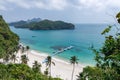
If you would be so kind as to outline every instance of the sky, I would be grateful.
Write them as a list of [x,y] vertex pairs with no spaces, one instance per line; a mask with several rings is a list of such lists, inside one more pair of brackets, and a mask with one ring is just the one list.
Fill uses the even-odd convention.
[[21,20],[25,20],[35,18],[39,18],[37,17],[44,19],[56,20],[60,20],[73,23],[114,23],[115,21],[115,16],[119,11],[120,13],[120,0],[0,0],[0,15],[2,15],[7,22],[11,22]]

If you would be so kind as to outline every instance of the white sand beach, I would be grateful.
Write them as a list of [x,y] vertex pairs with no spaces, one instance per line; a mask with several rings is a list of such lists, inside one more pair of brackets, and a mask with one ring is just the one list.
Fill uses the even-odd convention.
[[[52,57],[52,59],[55,63],[55,67],[53,64],[52,66],[51,70],[52,68],[51,73],[52,77],[59,77],[63,79],[64,80],[71,80],[72,69],[73,69],[72,65],[68,62],[66,62],[63,60]],[[38,52],[33,50],[29,50],[28,54],[29,61],[28,60],[28,64],[31,68],[35,60],[42,64],[41,71],[44,72],[46,68],[46,67],[45,63],[42,63],[44,60],[48,55],[42,52]],[[76,65],[76,66],[74,74],[74,80],[76,80],[77,77],[75,76],[78,75],[79,72],[82,72],[82,70],[84,66],[80,64]],[[18,59],[17,63],[20,63],[20,56],[23,55],[23,54],[24,53],[21,54],[20,50],[17,54]],[[27,55],[25,52],[24,55],[25,53]]]

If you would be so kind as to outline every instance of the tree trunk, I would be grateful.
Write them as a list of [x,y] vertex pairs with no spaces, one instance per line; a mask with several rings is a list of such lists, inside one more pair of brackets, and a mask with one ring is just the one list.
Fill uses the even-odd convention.
[[28,56],[28,50],[27,52],[27,58]]
[[73,68],[71,78],[71,80],[73,80],[73,77],[75,68],[75,64],[73,64]]
[[15,64],[15,60],[14,58],[14,62]]
[[49,74],[50,72],[49,80],[50,80],[51,76],[51,66],[50,64]]

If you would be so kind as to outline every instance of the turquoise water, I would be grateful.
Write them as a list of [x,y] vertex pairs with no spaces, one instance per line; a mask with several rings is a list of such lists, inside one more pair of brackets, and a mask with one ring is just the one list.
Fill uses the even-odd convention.
[[95,63],[94,58],[94,54],[90,49],[89,51],[89,47],[93,44],[95,48],[99,48],[101,47],[104,40],[104,36],[101,35],[101,32],[105,29],[106,25],[104,24],[76,24],[76,29],[74,30],[49,30],[45,31],[43,30],[37,31],[33,31],[26,29],[20,29],[12,27],[10,27],[12,31],[19,35],[20,37],[20,41],[25,44],[30,46],[32,49],[44,52],[49,54],[50,55],[54,53],[57,49],[66,47],[71,45],[75,47],[74,48],[68,51],[62,53],[54,57],[58,57],[65,60],[69,60],[71,56],[77,56],[79,58],[79,62],[83,64],[92,65],[96,64]]

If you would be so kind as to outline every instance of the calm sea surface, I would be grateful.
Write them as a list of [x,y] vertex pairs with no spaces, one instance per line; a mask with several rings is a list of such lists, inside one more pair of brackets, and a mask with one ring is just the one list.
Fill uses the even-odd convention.
[[75,55],[76,56],[79,58],[79,62],[83,64],[92,65],[96,64],[95,63],[94,58],[94,53],[88,48],[92,45],[94,45],[94,47],[99,49],[104,41],[104,36],[101,35],[101,32],[105,29],[107,25],[103,24],[76,24],[76,29],[74,30],[49,30],[45,31],[43,30],[37,31],[33,31],[26,29],[22,29],[18,28],[10,27],[12,31],[19,35],[20,37],[20,42],[24,43],[26,45],[30,46],[30,48],[35,50],[44,52],[50,55],[51,55],[56,51],[59,49],[64,48],[70,46],[74,46],[74,48],[70,50],[64,52],[54,57],[58,57],[60,58],[68,61],[70,58],[70,57]]

